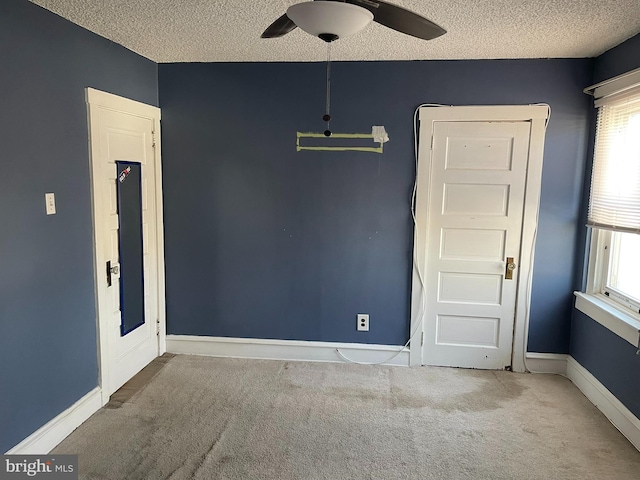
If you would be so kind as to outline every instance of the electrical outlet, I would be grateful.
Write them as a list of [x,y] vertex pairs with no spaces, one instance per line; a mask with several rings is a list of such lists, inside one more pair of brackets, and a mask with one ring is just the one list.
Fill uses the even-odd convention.
[[357,330],[360,331],[369,331],[369,314],[357,314]]

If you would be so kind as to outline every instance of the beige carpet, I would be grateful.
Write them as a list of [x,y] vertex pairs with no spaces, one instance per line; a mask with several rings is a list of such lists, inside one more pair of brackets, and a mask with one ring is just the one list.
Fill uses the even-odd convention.
[[192,356],[177,356],[168,360],[158,374],[128,400],[99,411],[53,451],[80,454],[80,478],[118,480],[155,479],[422,479],[538,479],[542,480],[583,479],[639,480],[640,476],[640,454],[568,380],[559,376],[425,367],[417,368],[223,359]]

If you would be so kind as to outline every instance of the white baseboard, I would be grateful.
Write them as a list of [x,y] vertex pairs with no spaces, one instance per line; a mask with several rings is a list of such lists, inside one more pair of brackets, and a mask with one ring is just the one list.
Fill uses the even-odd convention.
[[[329,362],[347,362],[341,355],[357,363],[381,363],[387,365],[409,366],[409,349],[399,346],[377,345],[350,343],[319,342],[305,341],[240,338],[175,335],[166,335],[167,351],[171,353],[226,357],[294,361]],[[395,358],[390,358],[400,352]]]
[[583,393],[610,421],[639,451],[640,449],[640,420],[629,410],[599,381],[587,370],[574,359],[569,357],[567,363],[567,376]]
[[528,371],[532,373],[547,373],[558,374],[566,376],[568,354],[556,354],[544,353],[526,352],[526,366]]
[[47,454],[71,433],[92,415],[103,406],[101,398],[101,389],[96,387],[70,407],[51,420],[17,445],[5,453],[8,454],[19,454],[23,455],[36,454]]

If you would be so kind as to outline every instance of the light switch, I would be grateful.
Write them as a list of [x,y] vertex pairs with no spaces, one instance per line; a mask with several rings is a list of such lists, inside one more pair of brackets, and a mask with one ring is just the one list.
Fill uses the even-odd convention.
[[52,215],[56,214],[55,198],[55,194],[53,193],[46,193],[45,195],[46,209],[46,214],[48,215]]

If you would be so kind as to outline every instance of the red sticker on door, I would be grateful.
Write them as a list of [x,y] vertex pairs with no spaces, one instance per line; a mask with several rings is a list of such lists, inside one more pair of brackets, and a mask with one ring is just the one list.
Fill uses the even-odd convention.
[[120,173],[119,177],[119,181],[120,183],[124,182],[124,181],[131,171],[131,167],[129,166]]

